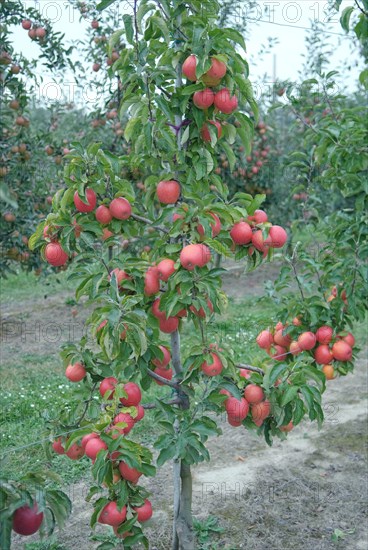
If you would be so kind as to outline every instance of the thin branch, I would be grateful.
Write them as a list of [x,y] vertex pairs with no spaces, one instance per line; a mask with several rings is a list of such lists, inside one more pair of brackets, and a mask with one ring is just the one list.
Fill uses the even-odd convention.
[[290,264],[292,267],[295,278],[303,301],[305,301],[305,298],[302,286],[299,279],[295,263],[295,257],[298,245],[299,244],[297,244],[294,249],[292,257],[289,261],[287,258],[287,260]]
[[263,377],[265,373],[265,372],[260,368],[252,366],[245,364],[239,364],[235,365],[235,367],[240,369],[244,369],[261,374]]
[[150,225],[156,229],[164,233],[169,234],[169,230],[161,226],[156,226],[152,221],[147,218],[132,213],[131,216],[132,218],[136,220],[144,223]]
[[358,2],[358,0],[354,0],[356,5],[361,12],[362,13],[366,16],[368,17],[368,12],[363,9]]
[[170,100],[172,96],[167,90],[166,90],[160,86],[157,86],[158,89],[164,93]]
[[86,401],[85,399],[85,404],[84,409],[81,415],[77,421],[73,425],[69,426],[65,426],[66,429],[73,428],[78,425],[78,428],[86,415],[89,407],[90,402],[93,400],[93,395],[95,390],[98,383],[99,382],[95,382],[91,389],[90,396]]
[[[165,402],[165,404],[170,405],[181,404],[182,400],[179,398],[175,398]],[[157,407],[156,403],[146,403],[141,406],[146,410],[149,410],[154,409]]]
[[147,374],[156,380],[163,383],[165,385],[169,386],[174,389],[177,390],[180,388],[179,384],[170,380],[168,380],[165,378],[159,375],[150,369],[147,368]]
[[[108,273],[108,275],[110,275],[110,271],[108,267],[108,266],[103,258],[101,258],[101,261],[106,269]],[[109,248],[109,253],[110,251],[110,246]],[[111,259],[110,257],[109,259]]]
[[137,62],[139,59],[139,44],[138,46],[139,38],[139,34],[137,18],[137,6],[138,0],[134,0],[133,13],[134,20],[135,36],[135,47],[137,58]]

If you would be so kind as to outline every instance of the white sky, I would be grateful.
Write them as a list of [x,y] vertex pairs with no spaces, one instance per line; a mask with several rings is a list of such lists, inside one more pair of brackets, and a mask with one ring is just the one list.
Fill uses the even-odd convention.
[[[248,19],[259,22],[251,26],[251,31],[247,42],[248,60],[250,64],[251,80],[254,84],[261,81],[267,74],[266,82],[272,83],[274,62],[276,60],[276,75],[279,80],[289,79],[293,80],[298,78],[298,74],[304,61],[303,55],[307,54],[305,41],[307,30],[299,27],[309,28],[313,20],[322,21],[324,30],[330,32],[330,41],[334,53],[331,58],[331,70],[341,68],[342,60],[352,61],[349,46],[351,38],[346,36],[340,25],[338,16],[331,22],[327,22],[326,15],[327,1],[303,0],[296,2],[285,0],[259,0],[256,9],[246,14]],[[67,0],[24,0],[24,5],[28,7],[36,7],[42,11],[43,15],[50,19],[56,30],[64,33],[67,45],[83,37],[91,21],[79,22],[79,13],[73,10]],[[18,27],[14,27],[14,44],[16,49],[28,58],[36,58],[39,54],[39,47],[36,42],[30,40],[26,31]],[[40,89],[40,95],[52,100],[58,92],[46,72],[41,71],[43,82]],[[359,73],[358,68],[354,68],[351,72],[344,70],[344,87],[353,90]],[[269,37],[277,39],[278,43],[269,54],[260,59],[258,53]],[[73,89],[73,78],[71,74],[66,73],[64,79],[64,92],[70,96]],[[270,87],[266,86],[255,86],[256,94],[267,93]],[[85,102],[94,101],[95,96],[92,92],[84,96]],[[352,0],[344,0],[340,9],[340,13],[345,6],[353,4]],[[123,13],[126,3],[121,0],[119,10]],[[91,67],[93,61],[86,60],[87,66]],[[91,79],[95,78],[95,73],[91,73]],[[240,9],[244,13],[245,7]]]

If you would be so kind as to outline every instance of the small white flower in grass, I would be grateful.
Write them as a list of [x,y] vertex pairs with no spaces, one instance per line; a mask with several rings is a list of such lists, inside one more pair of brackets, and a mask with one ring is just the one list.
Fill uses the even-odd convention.
[[36,406],[34,404],[30,404],[30,407],[33,408]]

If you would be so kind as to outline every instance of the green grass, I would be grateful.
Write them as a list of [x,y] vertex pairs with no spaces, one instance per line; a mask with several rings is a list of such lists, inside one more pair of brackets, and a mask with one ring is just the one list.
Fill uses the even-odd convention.
[[73,283],[67,281],[67,274],[63,272],[59,273],[49,273],[45,275],[36,276],[33,272],[28,273],[23,271],[18,274],[2,280],[1,285],[1,289],[2,301],[10,303],[15,302],[20,302],[34,298],[55,294],[67,290],[74,290]]

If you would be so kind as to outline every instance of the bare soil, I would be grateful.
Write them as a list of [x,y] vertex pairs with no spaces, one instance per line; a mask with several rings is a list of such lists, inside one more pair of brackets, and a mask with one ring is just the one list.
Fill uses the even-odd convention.
[[[367,512],[367,389],[368,385],[366,353],[361,353],[354,374],[329,382],[324,398],[324,409],[326,420],[320,432],[313,423],[304,422],[290,433],[286,442],[276,441],[271,449],[254,434],[222,422],[223,436],[210,440],[211,463],[202,464],[193,469],[193,514],[202,521],[212,514],[217,517],[225,533],[215,536],[209,549],[240,550],[324,550],[344,548],[364,550],[368,547]],[[9,335],[3,347],[3,359],[22,353],[56,353],[60,342],[69,338],[71,327],[76,325],[72,337],[78,339],[83,328],[83,312],[74,317],[63,295],[36,301],[32,299],[6,311],[6,320],[16,323],[24,321],[30,330],[40,324],[44,331],[39,339],[31,333],[23,339],[20,332]],[[171,467],[167,464],[159,470],[156,477],[145,482],[150,490],[155,510],[154,517],[146,530],[151,543],[150,550],[169,550],[171,537],[172,501]],[[73,516],[65,529],[56,536],[61,546],[68,549],[93,550],[99,543],[91,541],[89,523],[91,507],[84,499],[88,483],[84,480],[65,489],[73,499]],[[261,294],[264,280],[274,277],[275,266],[247,276],[233,274],[224,277],[224,289],[237,300],[250,294]],[[58,340],[50,343],[49,320],[53,316],[59,331]],[[25,539],[15,536],[14,549],[24,550],[26,542],[37,540],[37,536]],[[337,529],[341,535],[336,543],[331,537]]]

